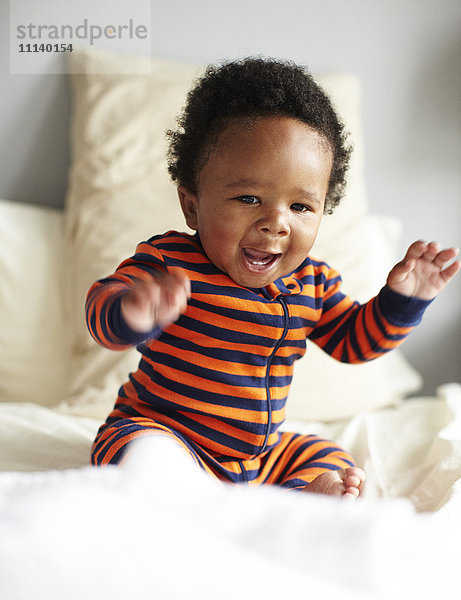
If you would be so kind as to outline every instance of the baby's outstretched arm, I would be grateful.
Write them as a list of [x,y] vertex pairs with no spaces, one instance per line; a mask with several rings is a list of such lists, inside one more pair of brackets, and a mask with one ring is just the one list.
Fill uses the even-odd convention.
[[423,241],[416,241],[409,247],[403,260],[396,265],[390,272],[387,279],[387,285],[394,291],[403,295],[415,297],[425,300],[431,300],[438,295],[461,268],[461,261],[455,261],[447,267],[444,266],[458,254],[458,249],[450,248],[441,250],[440,244],[436,242],[427,243]]
[[156,326],[164,327],[178,319],[181,314],[185,311],[190,293],[190,281],[184,273],[178,273],[172,274],[168,273],[155,277],[148,281],[138,281],[130,291],[124,295],[121,301],[121,313],[128,326],[133,330],[140,333],[150,332]]

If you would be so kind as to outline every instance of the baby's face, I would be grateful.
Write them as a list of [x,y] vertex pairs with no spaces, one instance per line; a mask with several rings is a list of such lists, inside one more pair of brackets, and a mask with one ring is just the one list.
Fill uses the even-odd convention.
[[199,232],[201,241],[208,258],[239,285],[251,288],[264,287],[277,279],[290,273],[300,265],[309,253],[316,238],[323,213],[333,157],[322,137],[305,123],[289,117],[261,117],[250,126],[238,121],[231,123],[219,138],[199,176],[197,195],[180,186],[179,194],[188,225]]

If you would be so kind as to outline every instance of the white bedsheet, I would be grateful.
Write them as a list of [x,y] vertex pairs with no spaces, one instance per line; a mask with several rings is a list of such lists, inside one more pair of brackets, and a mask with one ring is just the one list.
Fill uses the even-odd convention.
[[[201,473],[192,461],[165,438],[143,439],[124,466],[96,469],[84,466],[98,423],[90,419],[62,414],[37,406],[0,405],[0,468],[5,472],[0,475],[0,596],[1,600],[124,598],[128,597],[185,600],[300,597],[340,598],[459,598],[458,579],[461,531],[461,395],[459,385],[441,387],[437,398],[406,401],[397,408],[376,411],[339,424],[296,424],[339,441],[352,451],[369,476],[365,497],[356,503],[269,488],[242,488],[217,483]],[[399,495],[406,498],[382,498]]]
[[[435,511],[445,504],[451,495],[453,485],[461,476],[461,385],[447,384],[437,389],[437,396],[406,400],[396,407],[362,413],[351,419],[330,423],[311,423],[288,421],[283,425],[286,430],[314,433],[335,440],[350,451],[359,465],[366,470],[368,479],[366,494],[369,498],[388,496],[404,496],[410,498],[418,511]],[[0,403],[0,471],[41,471],[82,467],[88,465],[91,444],[101,423],[97,420],[56,411],[36,404]]]
[[140,441],[136,453],[123,467],[91,468],[30,474],[5,473],[0,480],[0,595],[4,600],[38,598],[54,600],[145,598],[184,600],[205,600],[245,598],[311,598],[313,594],[320,598],[404,598],[455,597],[457,576],[459,521],[436,520],[415,513],[407,500],[391,500],[350,502],[272,489],[247,489],[216,483],[197,470],[194,464],[165,438]]

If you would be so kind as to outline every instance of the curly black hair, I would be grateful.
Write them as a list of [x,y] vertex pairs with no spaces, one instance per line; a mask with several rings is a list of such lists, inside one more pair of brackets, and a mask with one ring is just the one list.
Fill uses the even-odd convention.
[[249,57],[244,59],[208,66],[205,72],[188,94],[186,106],[177,120],[178,129],[165,132],[169,140],[168,169],[172,180],[196,193],[198,176],[219,136],[231,120],[238,118],[255,118],[263,116],[288,116],[306,123],[323,136],[334,155],[325,205],[325,213],[331,213],[339,203],[344,193],[351,150],[343,124],[336,113],[327,95],[315,81],[307,69],[290,61],[256,57]]

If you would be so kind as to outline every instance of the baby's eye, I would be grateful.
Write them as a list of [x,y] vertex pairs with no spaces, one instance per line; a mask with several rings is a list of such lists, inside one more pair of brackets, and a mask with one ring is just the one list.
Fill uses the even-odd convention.
[[246,204],[254,204],[258,202],[258,198],[254,196],[249,195],[247,196],[241,196],[237,198],[243,203]]
[[292,210],[293,210],[296,212],[307,212],[311,211],[311,208],[308,206],[304,204],[300,203],[293,203],[291,206]]

